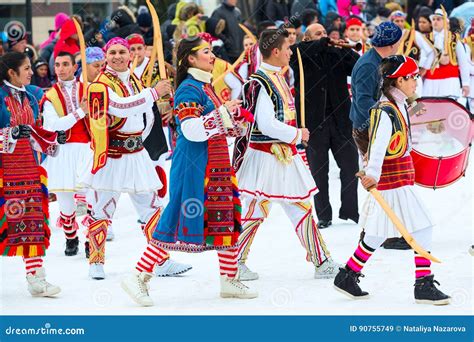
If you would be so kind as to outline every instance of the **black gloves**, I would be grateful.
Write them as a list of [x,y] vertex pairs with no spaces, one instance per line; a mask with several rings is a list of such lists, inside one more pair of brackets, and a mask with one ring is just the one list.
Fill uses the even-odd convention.
[[65,144],[67,139],[66,132],[64,131],[56,131],[57,135],[57,139],[56,139],[59,145],[60,144]]
[[19,125],[12,128],[12,137],[16,140],[20,139],[21,138],[29,138],[31,134],[31,127],[27,125]]

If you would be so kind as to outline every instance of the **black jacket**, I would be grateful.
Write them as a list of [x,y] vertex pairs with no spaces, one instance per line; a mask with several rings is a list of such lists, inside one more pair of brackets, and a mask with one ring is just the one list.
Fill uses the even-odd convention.
[[222,3],[212,14],[212,17],[225,20],[225,28],[222,34],[222,38],[224,38],[224,45],[226,50],[229,57],[232,61],[238,58],[243,50],[243,38],[244,34],[242,30],[238,24],[241,23],[241,14],[239,9],[235,7],[227,5],[226,3]]
[[347,76],[350,76],[353,68],[359,57],[359,55],[351,49],[344,49],[332,47],[327,45],[327,38],[323,38],[318,41],[302,42],[292,46],[293,54],[290,61],[290,65],[293,69],[295,77],[295,99],[298,116],[300,115],[299,74],[299,70],[296,49],[298,47],[302,57],[305,79],[305,118],[306,126],[312,134],[329,120],[335,120],[338,128],[347,138],[351,138],[352,123],[349,117],[351,102],[347,86]]

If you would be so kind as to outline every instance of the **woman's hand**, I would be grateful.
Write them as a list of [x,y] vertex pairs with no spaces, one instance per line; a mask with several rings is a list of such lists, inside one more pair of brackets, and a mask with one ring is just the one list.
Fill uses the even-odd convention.
[[171,94],[172,88],[170,81],[171,80],[161,80],[163,81],[159,81],[154,88],[160,98],[161,97]]
[[234,114],[235,112],[240,106],[242,102],[242,100],[236,99],[232,100],[231,100],[224,103],[224,105],[227,110],[230,114]]

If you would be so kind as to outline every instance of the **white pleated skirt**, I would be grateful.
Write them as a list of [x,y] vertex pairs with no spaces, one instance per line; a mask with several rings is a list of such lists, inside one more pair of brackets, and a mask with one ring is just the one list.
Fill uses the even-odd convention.
[[[410,233],[420,230],[432,227],[434,226],[424,205],[417,195],[413,186],[404,186],[399,188],[388,190],[383,190],[379,191],[387,203],[393,210],[397,216],[405,226]],[[369,194],[363,206],[361,216],[360,223],[366,234],[386,238],[402,236],[385,212],[372,195]]]
[[454,96],[458,97],[462,94],[461,90],[461,86],[459,78],[452,77],[450,78],[436,80],[434,79],[425,79],[423,83],[422,96],[435,96],[439,97],[446,96]]
[[78,183],[81,177],[87,172],[87,168],[92,159],[92,153],[89,143],[67,143],[63,145],[60,145],[57,156],[53,157],[48,156],[42,165],[46,170],[48,174],[48,190],[51,192],[76,192],[79,188]]
[[306,166],[300,154],[295,155],[293,161],[287,165],[278,161],[275,156],[269,153],[257,150],[249,147],[246,152],[241,166],[237,174],[238,182],[241,196],[262,199],[267,199],[275,201],[292,202],[296,202],[305,201],[311,198],[318,190],[307,165]]
[[99,170],[96,174],[91,174],[92,164],[92,158],[87,171],[80,180],[80,187],[93,189],[99,191],[123,192],[132,193],[149,193],[161,189],[162,185],[158,177],[153,164],[147,151],[144,149],[136,153],[130,154],[125,154],[120,158],[117,159],[109,157],[105,166]]

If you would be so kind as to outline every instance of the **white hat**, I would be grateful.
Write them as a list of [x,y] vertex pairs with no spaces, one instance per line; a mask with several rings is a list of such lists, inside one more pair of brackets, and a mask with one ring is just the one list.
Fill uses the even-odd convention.
[[431,14],[429,17],[431,21],[435,16],[439,16],[443,18],[444,17],[444,13],[442,9],[440,8],[439,8],[435,10],[434,14]]

